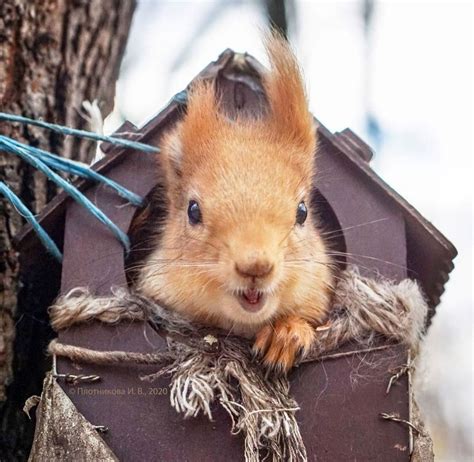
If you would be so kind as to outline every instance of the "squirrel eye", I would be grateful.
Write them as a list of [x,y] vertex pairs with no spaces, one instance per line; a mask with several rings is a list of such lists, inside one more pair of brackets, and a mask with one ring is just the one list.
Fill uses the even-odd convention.
[[196,201],[192,200],[190,200],[188,205],[188,209],[187,211],[190,224],[194,225],[202,222],[202,217],[199,205]]
[[303,201],[298,204],[296,215],[296,223],[300,225],[302,225],[306,220],[308,212],[305,204]]

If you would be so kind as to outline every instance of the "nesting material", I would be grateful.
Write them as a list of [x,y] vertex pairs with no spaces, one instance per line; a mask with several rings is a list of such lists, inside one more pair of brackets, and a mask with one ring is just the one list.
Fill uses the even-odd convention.
[[[255,462],[268,454],[272,460],[307,461],[306,451],[295,416],[299,406],[291,395],[289,382],[286,377],[268,372],[252,354],[250,341],[194,324],[148,299],[123,289],[116,289],[110,297],[95,297],[83,289],[75,289],[57,301],[50,309],[51,323],[57,331],[73,325],[93,320],[111,324],[125,320],[148,320],[166,333],[168,350],[154,353],[136,353],[121,351],[97,351],[63,344],[53,341],[50,345],[50,353],[79,362],[114,365],[129,363],[157,365],[157,372],[141,379],[149,382],[165,376],[170,378],[170,402],[174,409],[185,417],[191,418],[201,413],[212,419],[211,405],[216,402],[224,408],[232,422],[232,434],[242,433],[245,439],[245,461]],[[326,327],[319,331],[311,352],[298,362],[314,361],[339,355],[334,351],[350,341],[358,347],[342,354],[356,354],[360,351],[381,348],[380,339],[406,346],[415,356],[424,330],[428,307],[416,282],[407,279],[398,284],[383,280],[377,281],[363,277],[356,270],[347,270],[342,273],[335,292],[333,308]]]

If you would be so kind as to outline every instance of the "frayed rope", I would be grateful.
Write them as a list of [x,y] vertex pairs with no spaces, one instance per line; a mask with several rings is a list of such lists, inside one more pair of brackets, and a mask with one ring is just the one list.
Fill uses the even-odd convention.
[[[96,320],[113,325],[124,319],[148,320],[164,331],[167,338],[167,350],[153,353],[140,353],[120,351],[98,351],[62,344],[53,340],[48,351],[54,355],[66,357],[75,362],[116,365],[134,364],[155,364],[161,368],[155,373],[140,378],[151,382],[160,377],[170,377],[170,403],[176,411],[190,418],[202,413],[212,419],[211,404],[217,401],[232,419],[232,434],[243,433],[246,462],[257,462],[265,452],[274,460],[307,461],[307,454],[295,416],[299,408],[291,393],[288,378],[267,371],[252,355],[251,344],[248,340],[194,324],[148,299],[123,289],[116,289],[111,297],[95,297],[83,289],[76,289],[59,299],[50,309],[51,322],[55,329],[63,329],[75,324]],[[416,352],[423,332],[428,308],[417,284],[409,279],[397,284],[386,281],[375,281],[361,276],[355,270],[345,270],[336,288],[333,309],[328,323],[330,328],[319,332],[311,352],[299,362],[322,360],[366,352],[401,344]],[[356,341],[361,349],[343,353],[333,351],[349,341]],[[381,336],[394,343],[388,346],[374,343]]]

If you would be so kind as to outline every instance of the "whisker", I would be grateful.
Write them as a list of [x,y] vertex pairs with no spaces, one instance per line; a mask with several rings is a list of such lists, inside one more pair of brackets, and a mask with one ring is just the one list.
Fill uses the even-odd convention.
[[187,235],[186,237],[190,239],[203,244],[208,245],[213,248],[217,251],[218,251],[219,253],[220,249],[211,243],[207,241],[202,240],[192,236]]
[[354,229],[365,226],[385,221],[390,219],[387,216],[386,218],[382,218],[378,219],[368,222],[362,223],[344,228],[328,232],[322,232],[321,235],[324,236],[328,236],[334,234],[343,232],[349,230]]
[[366,255],[362,255],[346,252],[342,252],[332,251],[327,255],[338,256],[348,256],[352,257],[363,258],[388,264],[389,265],[403,269],[407,269],[407,265],[400,265],[390,261],[371,256]]

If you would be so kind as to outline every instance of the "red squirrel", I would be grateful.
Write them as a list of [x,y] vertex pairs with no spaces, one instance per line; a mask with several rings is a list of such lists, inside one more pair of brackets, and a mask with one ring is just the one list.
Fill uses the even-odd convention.
[[160,239],[140,268],[136,283],[139,291],[193,320],[254,339],[254,349],[268,367],[286,372],[292,367],[297,356],[308,351],[315,337],[315,327],[324,322],[330,305],[333,282],[332,266],[324,241],[311,219],[310,198],[315,170],[316,130],[308,104],[300,69],[294,55],[286,42],[274,33],[265,40],[272,69],[262,78],[269,109],[259,118],[238,117],[232,121],[221,111],[212,85],[202,81],[194,84],[189,93],[186,115],[161,140],[158,161],[164,176],[167,214],[161,225]]

